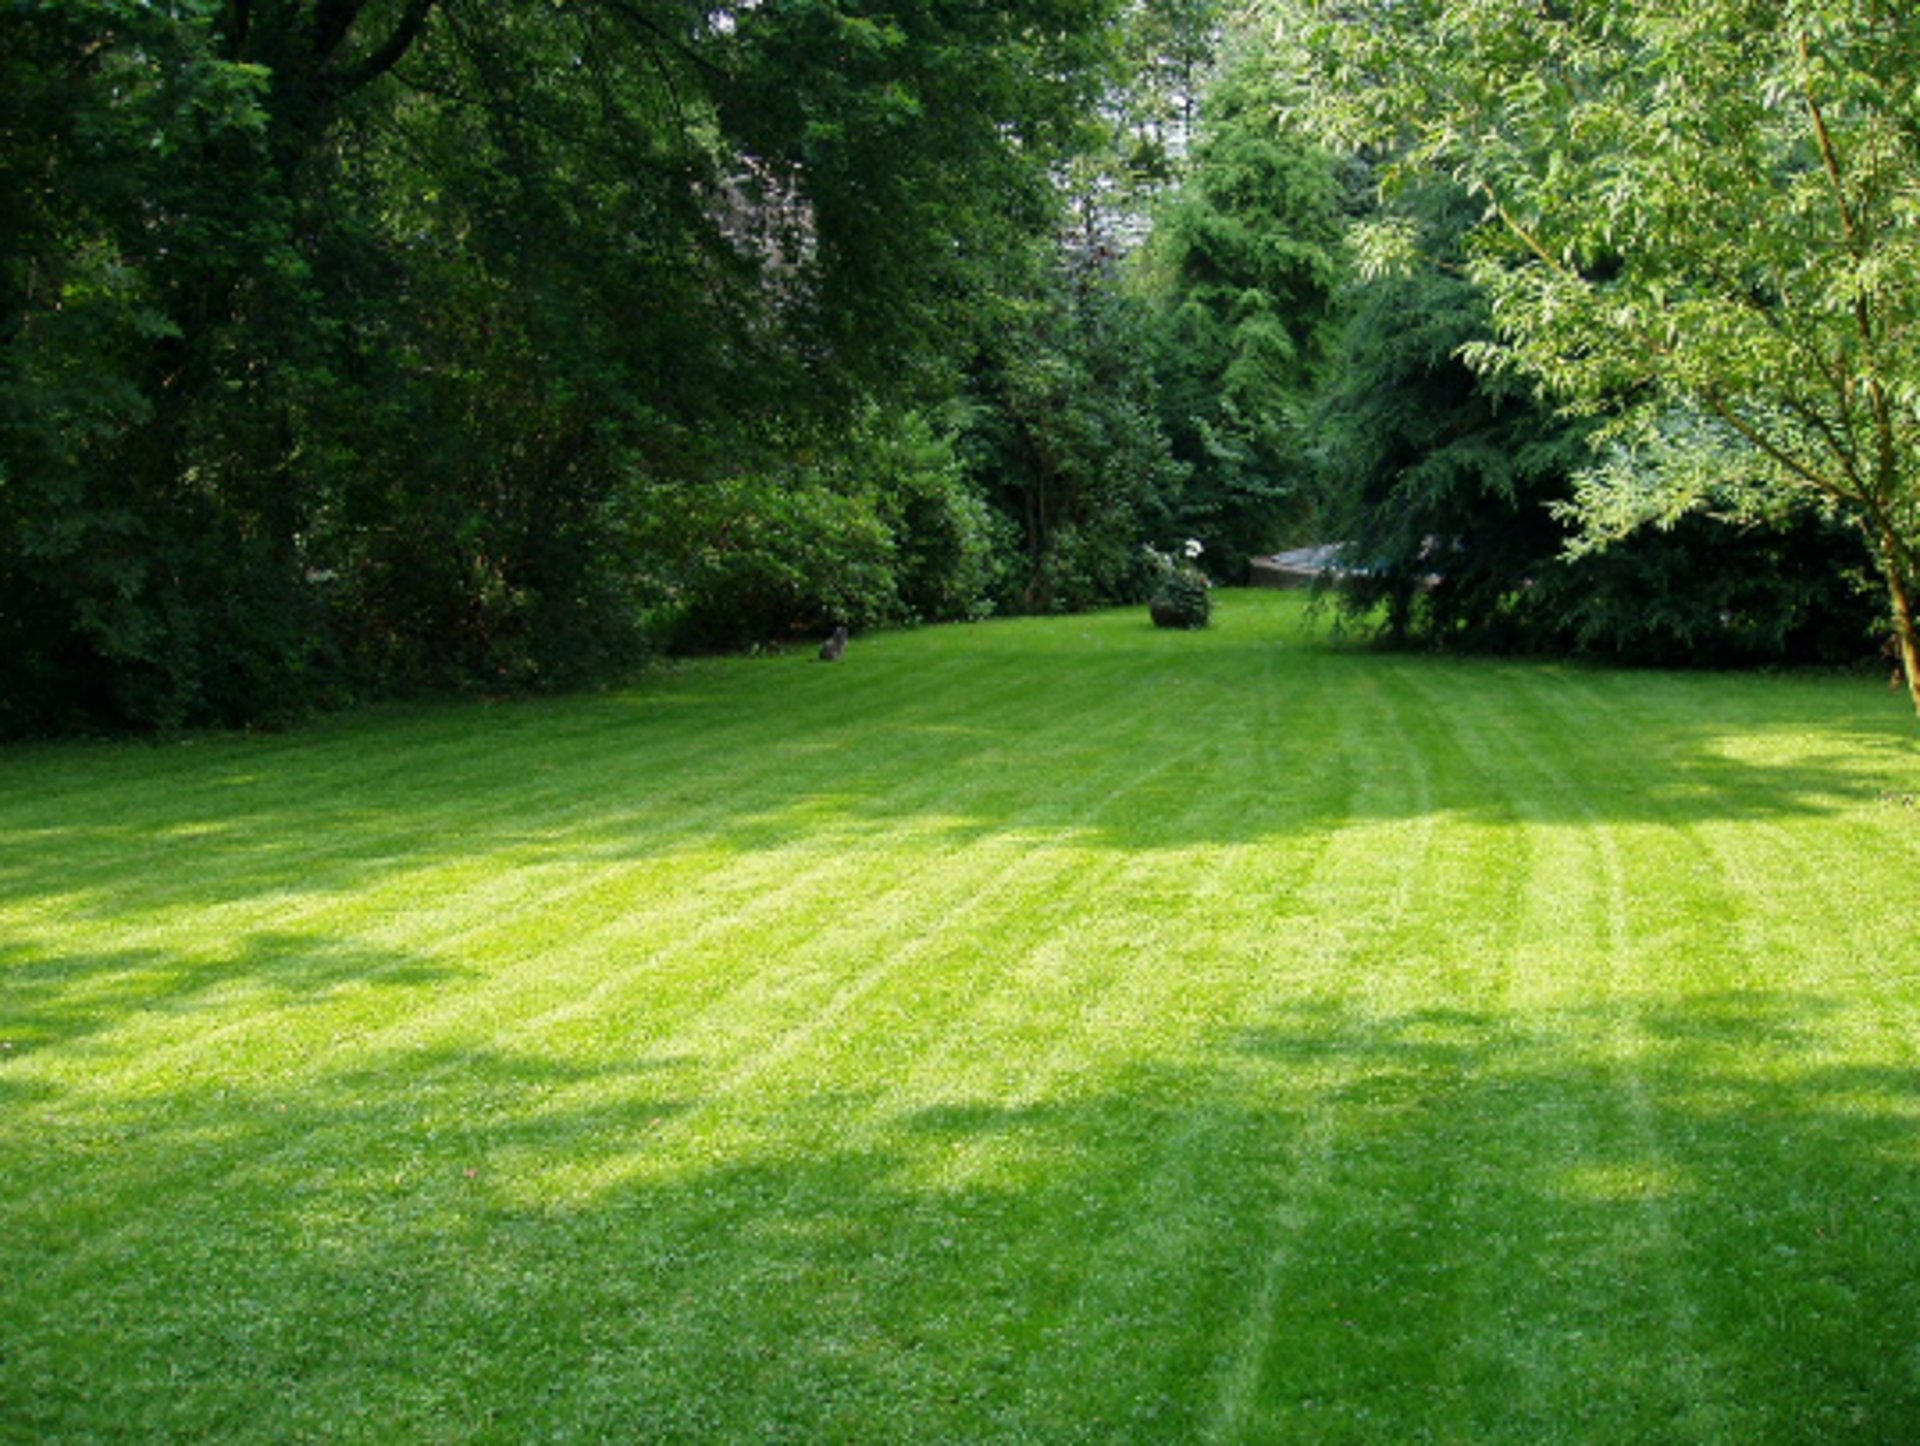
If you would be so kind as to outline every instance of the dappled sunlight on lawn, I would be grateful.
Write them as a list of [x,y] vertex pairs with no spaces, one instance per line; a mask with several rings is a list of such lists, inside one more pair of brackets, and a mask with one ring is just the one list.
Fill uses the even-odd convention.
[[[458,1422],[510,1380],[546,1372],[546,1425],[832,1431],[858,1420],[889,1435],[1066,1434],[1090,1412],[1120,1431],[1203,1432],[1228,1408],[1278,1434],[1344,1419],[1401,1439],[1444,1421],[1480,1440],[1517,1440],[1583,1414],[1649,1433],[1682,1406],[1709,1409],[1735,1435],[1812,1440],[1834,1410],[1891,1428],[1920,1407],[1903,1337],[1920,1295],[1907,1267],[1920,1213],[1908,1135],[1920,1071],[1909,1059],[1825,1066],[1849,1013],[1826,999],[1765,994],[1707,1002],[1728,1047],[1701,1053],[1686,997],[1527,1016],[1440,1006],[1394,1015],[1331,1000],[1278,1005],[1168,1061],[1146,1039],[1019,1101],[894,1088],[834,1064],[713,1093],[711,1061],[605,1049],[577,1060],[479,1045],[398,1048],[278,1086],[182,1080],[164,1099],[96,1093],[87,1123],[7,1147],[16,1167],[86,1161],[93,1189],[34,1227],[51,1283],[116,1260],[142,1264],[122,1285],[121,1351],[158,1369],[177,1330],[252,1360],[246,1379],[299,1387],[313,1350],[435,1386],[433,1409]],[[521,1345],[449,1377],[422,1355],[445,1338]],[[1816,1388],[1795,1406],[1745,1385],[1786,1375]],[[282,1425],[316,1425],[331,1405],[294,1396]],[[1500,1417],[1448,1415],[1445,1401],[1502,1401]],[[1247,1398],[1225,1404],[1211,1392],[1236,1371]],[[378,1408],[379,1389],[336,1426]]]
[[[1166,639],[1122,613],[1083,620],[1105,647],[1086,670],[1058,660],[1057,632],[1012,624],[887,638],[883,662],[831,673],[794,659],[707,666],[618,697],[381,714],[331,725],[305,740],[226,738],[175,748],[128,747],[0,759],[0,819],[21,846],[0,863],[0,901],[54,898],[105,913],[173,893],[194,898],[352,890],[388,872],[515,847],[624,850],[636,857],[710,839],[743,849],[807,841],[820,823],[889,829],[928,815],[963,820],[975,836],[1007,828],[1065,832],[1126,849],[1247,841],[1432,810],[1509,819],[1677,823],[1843,811],[1920,790],[1920,757],[1908,719],[1863,683],[1638,673],[1348,654],[1290,630],[1276,637],[1266,600],[1240,598],[1211,634]],[[1425,760],[1426,780],[1398,776],[1413,749]],[[1391,787],[1356,788],[1356,777],[1386,772]]]
[[831,670],[797,657],[709,663],[611,697],[378,713],[306,735],[0,755],[0,962],[0,1271],[16,1283],[0,1390],[27,1434],[192,1434],[214,1420],[261,1438],[1016,1439],[1893,1440],[1920,1412],[1920,1375],[1903,1332],[1920,1313],[1920,1019],[1899,903],[1920,866],[1911,721],[1846,680],[1637,674],[1350,653],[1301,632],[1295,602],[1230,596],[1208,634],[1164,636],[1125,614],[876,637]]

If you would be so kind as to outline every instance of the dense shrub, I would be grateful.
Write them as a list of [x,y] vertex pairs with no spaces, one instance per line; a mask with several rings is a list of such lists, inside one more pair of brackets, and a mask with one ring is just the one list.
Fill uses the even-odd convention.
[[1697,515],[1681,518],[1670,530],[1643,529],[1600,553],[1542,570],[1533,604],[1544,646],[1622,661],[1656,665],[1747,666],[1766,663],[1849,663],[1871,654],[1882,611],[1874,588],[1857,561],[1859,543],[1843,529],[1810,514],[1764,526],[1740,526]]
[[874,411],[841,437],[788,447],[801,461],[715,482],[658,487],[640,494],[627,544],[651,575],[659,633],[670,647],[695,650],[734,648],[831,628],[978,618],[992,610],[994,591],[1007,568],[1008,533],[971,486],[950,441],[916,413],[891,418]]
[[1206,580],[1189,569],[1168,580],[1149,602],[1150,614],[1156,626],[1164,628],[1198,629],[1206,626],[1210,618],[1211,606],[1210,590]]
[[1183,556],[1177,557],[1149,547],[1144,550],[1156,579],[1148,601],[1149,613],[1155,625],[1162,628],[1199,629],[1209,624],[1211,610],[1211,585],[1196,565],[1202,547],[1196,540],[1190,540],[1185,544]]
[[969,478],[952,440],[916,411],[892,416],[875,411],[863,417],[849,439],[843,459],[832,469],[844,491],[870,496],[892,539],[896,596],[890,618],[907,623],[979,619],[994,610],[994,598],[1016,563],[1017,534],[1009,521],[989,507]]
[[760,474],[709,483],[659,487],[649,499],[635,539],[655,576],[660,604],[659,628],[670,647],[695,650],[732,648],[838,624],[858,629],[888,619],[897,596],[891,535],[867,497],[841,495],[815,482]]

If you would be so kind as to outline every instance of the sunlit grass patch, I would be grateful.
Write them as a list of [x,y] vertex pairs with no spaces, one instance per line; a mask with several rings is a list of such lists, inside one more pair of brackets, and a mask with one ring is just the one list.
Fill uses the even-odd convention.
[[1901,1440],[1920,1413],[1915,945],[1905,903],[1920,854],[1920,749],[1897,701],[1849,679],[1656,674],[1369,655],[1317,641],[1289,598],[1229,593],[1206,633],[1160,633],[1130,612],[862,638],[835,668],[800,657],[711,662],[603,698],[380,712],[283,737],[21,750],[0,760],[0,1437],[43,1438],[1134,1440]]

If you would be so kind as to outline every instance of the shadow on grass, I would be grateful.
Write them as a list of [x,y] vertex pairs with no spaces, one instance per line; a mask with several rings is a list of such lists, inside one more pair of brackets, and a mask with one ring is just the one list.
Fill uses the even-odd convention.
[[118,1148],[88,1153],[59,1138],[13,1139],[0,1167],[50,1183],[0,1212],[0,1269],[17,1281],[0,1375],[0,1410],[20,1433],[542,1439],[1042,1440],[1899,1441],[1919,1419],[1920,1165],[1913,1129],[1920,1070],[1838,1049],[1833,1000],[1783,992],[1527,1017],[1449,1008],[1396,1014],[1307,1002],[1225,1034],[1191,1058],[1146,1062],[1021,1102],[831,1091],[760,1100],[702,1093],[683,1059],[624,1058],[616,1041],[581,1066],[497,1050],[398,1051],[288,1093],[193,1086],[123,1107]]
[[60,956],[0,941],[0,1044],[10,1057],[22,1057],[40,1048],[71,1042],[118,1025],[127,1015],[144,1012],[172,1014],[231,1008],[236,994],[247,994],[274,1008],[322,1003],[345,988],[421,989],[456,976],[461,971],[409,955],[300,932],[269,930],[236,939],[227,952],[189,955],[145,947]]
[[938,630],[883,639],[846,670],[789,660],[717,664],[619,696],[368,715],[288,738],[211,740],[172,749],[37,750],[0,763],[0,905],[57,903],[74,914],[121,918],[158,905],[335,893],[481,856],[511,868],[586,858],[653,859],[693,851],[762,851],[805,845],[830,830],[869,834],[905,827],[956,846],[1013,832],[1129,851],[1255,842],[1334,830],[1353,822],[1444,814],[1491,823],[1671,823],[1818,818],[1920,793],[1912,720],[1866,686],[1844,680],[1621,673],[1567,667],[1347,654],[1302,638],[1252,604],[1239,625],[1196,636],[1158,633],[1128,615]]

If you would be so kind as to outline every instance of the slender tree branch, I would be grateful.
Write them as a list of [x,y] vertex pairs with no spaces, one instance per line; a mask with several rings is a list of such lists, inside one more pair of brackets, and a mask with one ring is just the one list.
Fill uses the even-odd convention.
[[1852,500],[1849,492],[1824,474],[1794,455],[1740,415],[1717,388],[1697,387],[1696,392],[1715,415],[1763,455],[1799,478],[1815,491],[1844,500]]
[[1585,282],[1562,259],[1554,256],[1534,234],[1516,218],[1494,192],[1489,184],[1483,181],[1475,181],[1473,186],[1487,201],[1504,226],[1537,258],[1551,270],[1564,278]]
[[[1890,402],[1876,363],[1876,341],[1872,309],[1867,294],[1857,295],[1853,304],[1854,323],[1865,347],[1866,383],[1877,442],[1877,481],[1880,492],[1890,496],[1897,480],[1897,446]],[[1866,259],[1867,248],[1859,222],[1848,200],[1839,156],[1826,120],[1813,89],[1811,46],[1805,31],[1796,38],[1802,63],[1806,108],[1840,217],[1848,251],[1856,264]]]
[[1812,58],[1810,42],[1803,31],[1796,39],[1802,64],[1804,100],[1825,170],[1832,188],[1850,251],[1858,260],[1862,253],[1855,219],[1847,199],[1837,151],[1812,85]]
[[1815,431],[1838,462],[1850,485],[1846,491],[1835,487],[1834,495],[1855,499],[1863,498],[1869,489],[1857,463],[1859,449],[1845,441],[1855,426],[1851,391],[1843,362],[1831,362],[1809,339],[1789,326],[1779,310],[1754,300],[1708,257],[1701,262],[1713,284],[1725,295],[1741,298],[1739,310],[1760,320],[1781,343],[1804,360],[1831,393],[1838,420],[1828,418],[1814,403],[1795,393],[1783,394],[1782,404]]
[[1782,405],[1815,433],[1838,462],[1848,485],[1843,485],[1831,479],[1826,489],[1833,497],[1859,504],[1865,504],[1870,490],[1860,473],[1855,456],[1856,449],[1846,444],[1844,422],[1839,430],[1814,404],[1794,395],[1782,397]]
[[[697,64],[707,63],[690,48],[663,36],[660,27],[631,12],[631,7],[615,4],[613,9],[655,38],[656,43],[642,46],[649,64],[661,81],[678,130],[684,137],[690,129],[677,78],[659,51],[662,42],[686,59]],[[595,65],[594,75],[602,96],[606,97],[604,73]],[[617,111],[617,107],[608,106],[610,111]]]
[[341,89],[349,91],[364,86],[392,69],[411,49],[418,39],[438,0],[412,0],[385,42],[339,75],[337,82]]
[[719,79],[731,79],[725,68],[698,50],[684,38],[662,25],[629,0],[602,0],[606,9],[625,19],[636,28],[649,34],[698,68]]

